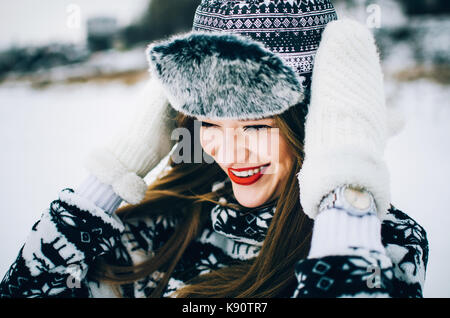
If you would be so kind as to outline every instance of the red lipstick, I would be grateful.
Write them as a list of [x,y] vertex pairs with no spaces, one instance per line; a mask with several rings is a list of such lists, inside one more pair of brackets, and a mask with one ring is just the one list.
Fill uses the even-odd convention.
[[[228,174],[231,180],[236,183],[242,185],[250,185],[256,182],[262,177],[263,173],[267,168],[270,164],[271,163],[268,164],[254,167],[240,168],[236,169],[228,168]],[[239,176],[234,174],[233,171],[234,171],[238,174],[244,174],[241,172],[248,171],[252,171],[256,169],[258,169],[258,172],[254,173],[253,171],[253,175],[244,176],[244,175]]]

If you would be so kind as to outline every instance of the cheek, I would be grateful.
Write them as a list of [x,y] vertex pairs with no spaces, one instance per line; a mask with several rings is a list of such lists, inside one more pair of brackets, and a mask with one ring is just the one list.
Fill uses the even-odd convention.
[[277,146],[278,143],[276,134],[271,133],[273,132],[263,130],[263,131],[256,133],[252,133],[245,135],[245,141],[246,147],[249,151],[250,155],[255,157],[254,163],[262,163],[262,161],[274,161],[276,159],[278,151]]
[[261,141],[260,146],[260,150],[263,155],[270,159],[271,162],[276,165],[283,159],[283,153],[281,135],[280,137],[279,129],[273,128],[260,139]]
[[208,155],[213,156],[214,156],[217,148],[220,144],[221,140],[219,132],[219,130],[210,128],[206,129],[202,127],[200,130],[200,143],[203,149]]
[[270,156],[271,160],[274,164],[274,172],[280,177],[284,177],[289,174],[292,168],[295,158],[295,156],[286,140],[280,133],[275,131],[271,135],[269,142],[268,148],[270,152]]
[[283,168],[286,174],[290,172],[293,166],[296,157],[292,150],[289,146],[289,144],[283,139],[285,138],[280,138],[278,146],[278,154],[280,162],[280,164]]

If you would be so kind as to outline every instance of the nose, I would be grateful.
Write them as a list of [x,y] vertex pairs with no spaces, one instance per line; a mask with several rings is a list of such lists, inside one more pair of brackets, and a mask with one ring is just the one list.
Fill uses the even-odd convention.
[[222,140],[218,142],[217,146],[215,147],[216,151],[216,156],[212,156],[221,164],[226,168],[230,167],[235,164],[240,163],[248,163],[250,156],[251,152],[248,138],[245,135],[238,132],[238,129],[230,128],[226,128],[224,131]]

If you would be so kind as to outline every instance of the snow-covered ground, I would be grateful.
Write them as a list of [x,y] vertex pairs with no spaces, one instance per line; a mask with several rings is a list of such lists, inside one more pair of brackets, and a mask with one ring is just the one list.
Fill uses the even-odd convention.
[[[112,82],[108,84],[87,84],[55,85],[42,90],[35,90],[24,84],[0,84],[0,146],[2,153],[0,160],[0,196],[2,204],[0,211],[0,276],[1,278],[14,260],[32,225],[55,198],[60,190],[66,187],[76,187],[88,175],[82,163],[89,150],[113,132],[116,124],[126,119],[133,107],[132,98],[143,88],[143,82],[130,86]],[[423,80],[413,82],[401,83],[387,82],[389,101],[404,110],[406,122],[403,130],[389,141],[386,158],[391,171],[392,201],[399,209],[403,210],[424,226],[427,231],[430,244],[430,254],[426,287],[424,293],[426,297],[450,297],[448,264],[450,260],[450,250],[447,245],[450,240],[450,214],[446,200],[449,196],[450,167],[448,160],[450,153],[450,92],[449,87]]]

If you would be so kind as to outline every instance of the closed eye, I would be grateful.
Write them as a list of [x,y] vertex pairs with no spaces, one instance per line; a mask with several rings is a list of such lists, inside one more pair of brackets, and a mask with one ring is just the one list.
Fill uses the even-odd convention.
[[[246,125],[248,126],[243,126],[243,130],[245,131],[253,129],[258,130],[272,128],[271,126],[267,125]],[[201,124],[202,127],[218,127],[218,125],[202,121]]]
[[265,129],[272,128],[271,126],[265,125],[251,125],[249,126],[245,126],[244,125],[243,130],[246,131],[250,129],[260,130]]
[[212,127],[217,126],[217,125],[202,121],[201,124],[202,127]]

